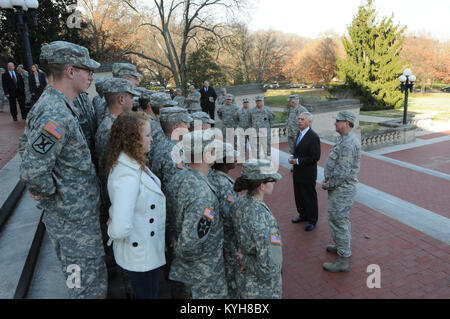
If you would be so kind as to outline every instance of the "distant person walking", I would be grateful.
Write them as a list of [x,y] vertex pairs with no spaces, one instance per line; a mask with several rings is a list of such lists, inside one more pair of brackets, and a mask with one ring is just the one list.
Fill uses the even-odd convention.
[[24,81],[21,75],[15,71],[15,67],[14,63],[10,62],[7,67],[8,70],[2,76],[2,82],[3,88],[5,95],[9,100],[10,108],[11,115],[14,121],[17,121],[17,110],[16,101],[18,101],[21,113],[22,119],[24,120],[26,119],[25,96],[25,90]]
[[46,78],[44,73],[40,71],[37,64],[32,65],[32,72],[29,76],[29,82],[31,93],[31,105],[34,105],[41,95],[47,84]]

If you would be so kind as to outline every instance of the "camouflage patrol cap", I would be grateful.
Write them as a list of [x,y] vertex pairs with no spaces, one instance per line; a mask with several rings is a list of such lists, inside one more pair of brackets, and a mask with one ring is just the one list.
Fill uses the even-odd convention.
[[24,66],[21,64],[20,63],[17,67],[17,69],[24,69]]
[[231,94],[227,94],[226,97],[227,100],[231,100],[235,97]]
[[190,85],[189,88],[189,90],[194,89],[195,89],[195,86],[194,85]]
[[348,121],[354,124],[356,119],[356,117],[354,113],[350,111],[341,111],[336,116],[332,116],[338,121]]
[[263,101],[264,100],[264,96],[256,96],[255,99],[255,101]]
[[206,130],[199,130],[193,131],[183,136],[182,142],[183,144],[183,149],[186,161],[186,162],[190,162],[192,155],[199,154],[204,154],[205,151],[208,151],[214,148],[218,149],[223,143],[215,138],[215,132],[210,129]]
[[215,124],[215,121],[211,119],[209,115],[205,112],[195,112],[191,114],[191,115],[194,120],[202,120],[202,123]]
[[101,95],[104,93],[104,86],[103,86],[106,80],[108,80],[108,78],[104,77],[99,78],[95,79],[95,87],[98,94]]
[[299,95],[297,94],[292,94],[288,97],[288,101],[292,101],[291,100],[295,101],[299,101]]
[[247,98],[245,98],[241,101],[243,101],[243,103],[249,103],[249,99]]
[[89,57],[89,53],[88,49],[82,46],[72,43],[64,41],[54,41],[49,44],[42,47],[40,55],[40,60],[44,60],[51,64],[72,64],[76,66],[82,66],[87,68],[91,70],[99,68],[101,64],[97,62]]
[[193,121],[193,118],[191,117],[186,109],[174,106],[173,107],[169,107],[161,109],[160,114],[160,119],[161,123],[170,121],[175,122],[179,122],[183,121],[184,122],[189,123]]
[[151,95],[150,100],[151,106],[156,107],[162,107],[167,105],[171,106],[175,106],[179,104],[178,103],[172,100],[169,94],[161,92],[156,92]]
[[128,80],[121,78],[107,78],[103,83],[103,90],[104,94],[113,93],[119,93],[126,92],[131,94],[135,96],[140,96],[140,93],[135,90],[134,91],[134,86],[132,82]]
[[224,88],[221,88],[220,92],[226,92],[227,91],[226,88],[222,87]]
[[268,178],[272,178],[279,181],[282,177],[279,173],[277,173],[271,161],[266,159],[250,159],[243,164],[242,169],[242,178],[250,180],[262,180]]
[[143,87],[137,87],[134,89],[140,93],[140,97],[138,98],[149,100],[151,99],[151,96],[154,92]]
[[178,89],[177,87],[176,92],[182,92],[182,91],[179,87]]
[[142,77],[142,75],[141,74],[137,72],[136,66],[130,63],[114,63],[112,67],[113,78],[114,77],[116,77],[129,75],[138,77]]

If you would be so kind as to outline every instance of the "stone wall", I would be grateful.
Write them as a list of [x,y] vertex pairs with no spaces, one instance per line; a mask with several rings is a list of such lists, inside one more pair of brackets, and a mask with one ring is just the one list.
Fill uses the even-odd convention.
[[402,144],[411,143],[415,141],[415,135],[416,127],[411,125],[404,126],[385,129],[380,131],[363,134],[361,138],[361,146],[362,150],[367,151],[373,150],[389,146]]

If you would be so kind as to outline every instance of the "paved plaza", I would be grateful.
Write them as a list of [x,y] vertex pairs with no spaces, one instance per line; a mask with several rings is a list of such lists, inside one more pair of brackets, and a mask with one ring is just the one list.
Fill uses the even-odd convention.
[[[293,224],[290,220],[296,216],[292,177],[287,160],[287,143],[283,143],[271,153],[275,156],[279,154],[280,171],[284,178],[275,185],[274,193],[266,198],[267,203],[279,222],[283,244],[283,298],[295,299],[312,298],[450,298],[450,131],[419,133],[416,142],[373,152],[363,152],[359,177],[358,193],[351,214],[352,250],[349,273],[328,273],[322,269],[322,263],[335,260],[335,255],[325,252],[325,246],[332,242],[327,219],[327,192],[322,190],[318,183],[319,217],[316,229],[311,232],[304,232],[305,223]],[[17,139],[23,133],[25,121],[13,122],[9,113],[0,113],[0,170],[17,153]],[[368,265],[378,265],[380,270],[380,288],[368,288],[367,281],[372,272],[367,273]],[[319,183],[323,178],[323,169],[332,144],[323,140],[321,146],[322,153],[319,165]],[[231,173],[235,177],[240,176],[237,168]]]

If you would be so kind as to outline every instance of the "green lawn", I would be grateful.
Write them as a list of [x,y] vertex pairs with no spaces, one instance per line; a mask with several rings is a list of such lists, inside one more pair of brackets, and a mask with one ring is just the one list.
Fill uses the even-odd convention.
[[265,104],[272,107],[279,107],[283,108],[287,107],[288,103],[287,98],[292,94],[298,94],[300,98],[300,104],[305,103],[305,104],[326,101],[331,97],[330,93],[324,90],[319,90],[297,89],[288,89],[284,90],[267,90],[264,96]]
[[[450,93],[430,93],[426,94],[414,93],[408,96],[408,117],[412,117],[417,114],[423,114],[432,115],[434,121],[443,121],[447,122],[450,118]],[[361,111],[361,115],[377,116],[382,117],[392,117],[399,118],[403,117],[403,106],[402,108],[393,110],[367,111]]]
[[282,123],[286,122],[286,113],[281,111],[274,111],[275,117],[274,123]]

